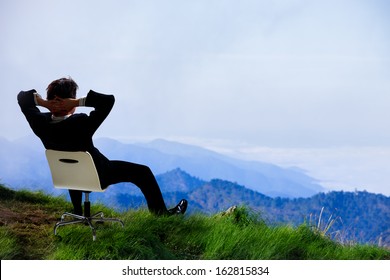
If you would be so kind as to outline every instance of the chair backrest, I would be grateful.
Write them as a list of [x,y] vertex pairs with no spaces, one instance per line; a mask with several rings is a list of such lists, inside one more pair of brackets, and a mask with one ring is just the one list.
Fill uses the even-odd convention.
[[105,190],[101,188],[99,177],[92,157],[88,152],[74,152],[51,150],[46,150],[46,155],[49,165],[52,177],[53,183],[56,188],[96,192],[102,192]]

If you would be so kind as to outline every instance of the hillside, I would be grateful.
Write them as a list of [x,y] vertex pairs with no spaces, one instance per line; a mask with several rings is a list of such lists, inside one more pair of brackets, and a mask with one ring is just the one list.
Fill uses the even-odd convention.
[[124,228],[109,224],[98,225],[96,241],[92,241],[91,231],[88,226],[76,225],[60,228],[57,237],[53,233],[53,226],[64,210],[69,210],[71,206],[66,200],[39,193],[34,193],[27,191],[14,191],[0,185],[0,259],[73,259],[77,260],[92,259],[189,259],[193,260],[224,259],[243,260],[248,259],[292,259],[309,260],[313,259],[344,260],[390,260],[390,251],[375,246],[342,244],[330,240],[324,231],[304,225],[294,227],[287,225],[267,225],[264,220],[244,208],[233,208],[229,211],[210,216],[200,215],[190,215],[170,217],[156,217],[142,210],[118,213],[101,205],[94,204],[92,211],[103,210],[108,217],[113,216],[121,218],[126,223]]
[[[380,244],[390,247],[390,198],[385,196],[366,192],[336,192],[320,193],[308,198],[272,198],[232,182],[216,179],[207,182],[194,177],[179,169],[176,169],[156,177],[162,189],[167,205],[174,205],[180,198],[186,198],[189,202],[189,213],[200,213],[212,215],[235,205],[244,205],[260,215],[271,224],[286,223],[296,226],[305,222],[315,224],[320,220],[322,227],[326,227],[329,222],[333,224],[330,233],[333,237],[344,242],[354,242]],[[132,186],[124,184],[119,186],[113,186],[111,194],[101,198],[102,202],[121,211],[143,206],[145,202],[139,191]],[[117,193],[118,187],[122,191]]]

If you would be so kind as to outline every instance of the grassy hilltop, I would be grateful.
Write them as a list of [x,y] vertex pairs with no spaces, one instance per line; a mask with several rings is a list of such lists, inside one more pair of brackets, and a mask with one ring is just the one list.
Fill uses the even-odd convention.
[[98,225],[97,240],[93,242],[90,227],[82,225],[59,227],[57,237],[53,233],[54,225],[64,211],[72,208],[65,198],[52,197],[45,194],[26,191],[14,191],[0,185],[0,259],[94,259],[203,259],[266,259],[275,260],[298,259],[302,260],[321,259],[336,260],[340,259],[363,260],[373,259],[384,260],[390,259],[390,250],[371,245],[343,244],[331,240],[326,234],[326,230],[305,224],[297,227],[286,225],[270,226],[242,206],[232,211],[209,216],[205,215],[187,215],[180,217],[155,217],[144,210],[130,211],[118,213],[101,205],[93,205],[92,212],[103,210],[107,217],[113,216],[121,218],[125,223],[124,229],[116,224],[108,224]]

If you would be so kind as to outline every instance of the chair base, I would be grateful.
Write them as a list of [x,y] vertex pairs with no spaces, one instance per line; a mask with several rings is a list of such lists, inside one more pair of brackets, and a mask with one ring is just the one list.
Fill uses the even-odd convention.
[[[123,228],[124,224],[123,221],[119,219],[115,218],[104,218],[104,216],[103,212],[99,212],[93,215],[88,217],[86,216],[77,215],[72,213],[65,212],[61,217],[61,221],[57,222],[54,228],[54,234],[57,235],[57,231],[58,227],[67,225],[78,224],[83,224],[87,225],[91,228],[94,242],[96,239],[96,230],[93,224],[91,223],[94,221],[99,223],[100,222],[119,222],[122,226]],[[65,221],[65,217],[70,217],[74,219],[70,221]]]

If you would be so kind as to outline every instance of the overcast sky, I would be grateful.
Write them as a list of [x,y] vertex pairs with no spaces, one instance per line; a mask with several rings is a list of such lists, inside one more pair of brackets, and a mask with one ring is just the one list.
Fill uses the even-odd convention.
[[[366,150],[369,163],[390,163],[378,150],[390,149],[390,55],[390,38],[389,25],[390,1],[382,0],[271,1],[255,0],[193,0],[86,1],[0,0],[0,75],[2,107],[0,118],[1,136],[13,139],[29,134],[30,130],[16,103],[16,95],[19,91],[34,88],[44,95],[48,82],[64,76],[71,76],[80,85],[79,96],[84,96],[89,89],[116,95],[116,105],[96,136],[120,139],[147,139],[162,138],[208,144],[221,151],[228,148],[248,158],[273,160],[277,155],[280,163],[298,163],[306,157],[307,161],[302,166],[310,170],[310,156],[282,151],[314,151],[317,159],[332,150],[336,162],[342,148],[348,149],[349,155],[343,154],[344,159]],[[385,193],[389,189],[383,180],[380,187],[377,182],[372,188]],[[389,167],[379,175],[390,176]]]

